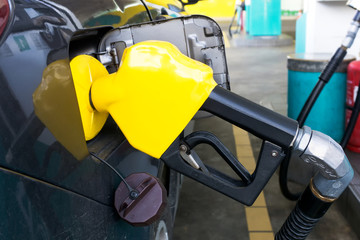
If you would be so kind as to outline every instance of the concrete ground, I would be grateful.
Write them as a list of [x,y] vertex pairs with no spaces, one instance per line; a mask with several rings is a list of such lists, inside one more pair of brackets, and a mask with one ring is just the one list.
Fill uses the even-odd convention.
[[[175,226],[173,240],[193,239],[200,240],[219,240],[223,239],[260,240],[273,239],[274,234],[279,230],[296,203],[287,200],[282,196],[278,183],[278,175],[275,174],[265,188],[264,193],[254,206],[249,208],[210,189],[188,178],[184,179]],[[258,47],[254,48],[236,47],[230,40],[226,52],[231,81],[232,91],[242,96],[272,109],[277,112],[286,115],[287,107],[287,79],[286,56],[294,51],[294,46],[272,47]],[[261,141],[252,136],[248,136],[247,133],[240,133],[229,124],[215,117],[198,120],[195,126],[195,130],[205,130],[215,133],[232,152],[239,157],[240,163],[253,158],[252,154],[257,155]],[[325,216],[318,224],[307,239],[312,240],[353,240],[358,239],[341,213],[338,206],[334,204]],[[223,160],[219,158],[216,152],[204,146],[199,146],[195,150],[206,163],[223,171],[231,171],[224,167]],[[235,142],[234,132],[237,141]]]

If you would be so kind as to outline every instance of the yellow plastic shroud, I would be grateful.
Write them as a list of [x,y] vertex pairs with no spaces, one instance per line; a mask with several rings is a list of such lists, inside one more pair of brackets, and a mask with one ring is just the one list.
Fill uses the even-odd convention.
[[[156,158],[160,157],[183,130],[203,104],[217,84],[213,79],[212,69],[208,66],[185,56],[173,45],[167,42],[155,41],[148,41],[136,44],[126,49],[123,55],[120,68],[116,73],[108,74],[103,65],[94,58],[86,55],[80,55],[73,59],[70,64],[76,91],[86,139],[89,140],[96,136],[101,129],[109,112],[129,142],[133,147]],[[96,110],[91,107],[89,97],[92,103]]]

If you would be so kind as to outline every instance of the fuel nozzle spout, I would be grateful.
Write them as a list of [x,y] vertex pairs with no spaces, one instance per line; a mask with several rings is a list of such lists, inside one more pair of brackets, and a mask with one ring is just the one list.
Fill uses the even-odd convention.
[[315,225],[327,211],[332,204],[344,191],[350,183],[353,177],[354,172],[341,146],[330,137],[317,131],[313,131],[308,127],[300,128],[293,146],[293,157],[297,157],[301,159],[306,163],[313,165],[320,171],[312,178],[310,183],[299,199],[294,209],[280,230],[276,235],[275,240],[305,239]]

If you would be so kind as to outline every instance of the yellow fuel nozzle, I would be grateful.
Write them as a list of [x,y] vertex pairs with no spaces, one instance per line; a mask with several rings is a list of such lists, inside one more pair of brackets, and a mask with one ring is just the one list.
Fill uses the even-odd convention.
[[94,58],[86,55],[80,55],[73,59],[70,64],[86,139],[89,140],[96,136],[101,129],[106,120],[108,112],[113,118],[133,147],[154,157],[159,158],[183,130],[205,101],[217,84],[213,79],[212,69],[208,66],[185,56],[173,45],[167,42],[155,41],[148,41],[136,44],[126,49],[123,55],[120,69],[115,73],[109,75],[103,65]]

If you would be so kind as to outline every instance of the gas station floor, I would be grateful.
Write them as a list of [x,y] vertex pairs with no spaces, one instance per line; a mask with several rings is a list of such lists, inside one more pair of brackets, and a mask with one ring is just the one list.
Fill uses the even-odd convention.
[[[260,196],[252,207],[247,207],[188,178],[184,178],[173,236],[173,240],[186,240],[190,239],[205,240],[239,239],[244,240],[269,240],[274,238],[274,234],[278,231],[296,203],[289,201],[282,196],[278,182],[278,174],[275,173]],[[228,40],[226,52],[231,82],[231,91],[282,114],[286,115],[287,107],[287,55],[294,52],[294,46],[270,47],[233,47],[235,44]],[[250,171],[255,168],[255,160],[260,148],[261,141],[240,129],[236,128],[216,117],[211,117],[195,121],[195,130],[206,130],[214,133]],[[335,203],[324,217],[316,226],[307,239],[312,240],[354,240],[358,239],[341,210],[339,203]],[[225,168],[222,160],[215,151],[205,146],[200,146],[195,149],[201,159],[211,166],[223,171],[232,171]]]

